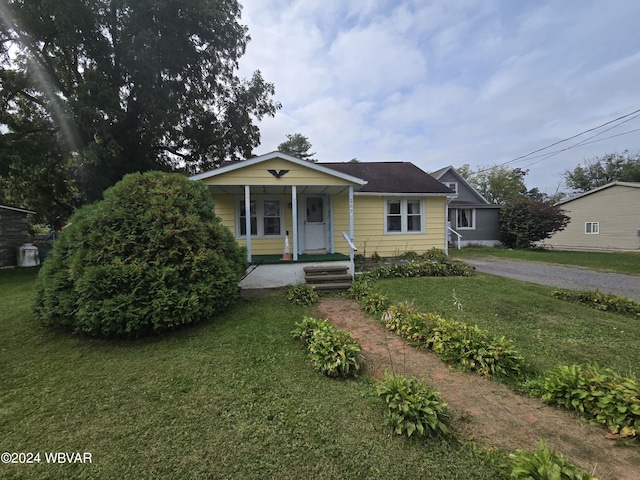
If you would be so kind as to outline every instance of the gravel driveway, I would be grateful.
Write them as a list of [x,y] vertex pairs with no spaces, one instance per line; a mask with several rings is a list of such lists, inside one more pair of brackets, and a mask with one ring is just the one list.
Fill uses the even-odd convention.
[[477,271],[524,281],[566,289],[581,290],[597,290],[627,297],[640,301],[640,276],[598,272],[581,268],[560,266],[539,263],[505,260],[497,258],[484,258],[480,259],[464,259],[465,262],[475,267]]

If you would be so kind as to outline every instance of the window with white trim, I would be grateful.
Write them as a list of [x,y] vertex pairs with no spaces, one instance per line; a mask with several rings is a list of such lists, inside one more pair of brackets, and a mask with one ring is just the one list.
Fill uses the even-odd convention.
[[585,222],[585,234],[599,234],[599,222]]
[[455,192],[455,196],[457,196],[458,192],[458,182],[444,182],[444,183],[447,187],[451,189]]
[[[251,236],[259,237],[282,236],[283,214],[283,203],[281,199],[277,198],[263,198],[250,201],[251,230]],[[246,237],[246,212],[244,200],[239,200],[237,204],[237,226],[236,231],[238,237]]]
[[424,202],[420,199],[410,199],[394,198],[385,200],[385,234],[418,233],[424,233]]
[[458,208],[456,211],[456,229],[475,229],[475,209],[465,209]]

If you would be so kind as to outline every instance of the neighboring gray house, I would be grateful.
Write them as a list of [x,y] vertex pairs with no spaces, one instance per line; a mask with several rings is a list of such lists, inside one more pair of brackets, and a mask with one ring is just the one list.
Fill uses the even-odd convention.
[[570,218],[570,222],[563,231],[557,232],[544,242],[544,246],[565,250],[605,250],[609,251],[620,250],[636,251],[640,250],[640,182],[620,182],[616,181],[557,203]]
[[431,173],[432,176],[456,192],[448,205],[448,221],[450,229],[450,244],[457,245],[459,239],[461,247],[471,244],[476,244],[488,246],[494,246],[499,244],[499,214],[501,206],[490,203],[467,182],[451,165]]
[[27,215],[37,213],[32,211],[4,205],[0,205],[0,267],[13,266],[17,264],[17,259],[18,249],[21,245],[29,240]]

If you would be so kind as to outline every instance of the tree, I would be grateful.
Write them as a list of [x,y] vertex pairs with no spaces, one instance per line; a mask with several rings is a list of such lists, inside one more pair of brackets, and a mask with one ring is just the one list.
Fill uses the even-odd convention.
[[481,194],[491,203],[498,204],[502,204],[523,194],[527,191],[524,178],[529,171],[518,168],[513,169],[506,166],[496,165],[489,167],[480,167],[474,172],[467,163],[461,167],[456,169],[461,176],[466,180]]
[[104,193],[104,200],[79,208],[56,242],[50,255],[40,270],[35,291],[34,311],[43,324],[66,328],[75,332],[99,336],[138,336],[158,333],[211,318],[226,308],[236,298],[238,282],[245,269],[246,250],[238,245],[230,231],[214,215],[212,198],[207,188],[200,182],[189,181],[184,175],[149,172],[143,174],[130,174]]
[[278,150],[289,155],[305,160],[313,162],[317,162],[317,160],[312,158],[315,154],[315,152],[311,153],[309,151],[312,147],[312,146],[307,137],[299,133],[286,134],[287,139],[286,141],[278,145]]
[[[275,113],[280,105],[272,100],[274,89],[257,70],[249,80],[237,77],[238,60],[244,53],[249,38],[246,27],[239,23],[241,8],[237,0],[200,0],[196,2],[181,2],[173,0],[5,0],[0,8],[0,112],[2,144],[12,146],[0,150],[0,162],[9,164],[9,183],[16,181],[12,173],[23,168],[14,166],[30,162],[55,163],[59,178],[64,178],[67,164],[72,163],[74,176],[64,180],[77,184],[81,202],[90,202],[100,197],[104,189],[114,184],[126,173],[151,169],[192,173],[214,167],[227,158],[247,158],[259,143],[260,133],[254,121]],[[40,139],[35,161],[28,147],[31,138]],[[47,151],[59,152],[53,158],[41,154]]]
[[563,210],[556,206],[552,202],[533,195],[523,195],[508,201],[500,212],[500,240],[506,247],[528,249],[534,247],[536,242],[550,237],[553,233],[563,230],[571,219],[564,214]]
[[640,152],[635,154],[630,154],[626,150],[623,154],[613,153],[605,155],[602,157],[584,161],[582,165],[578,165],[574,170],[568,170],[564,172],[564,177],[567,187],[578,193],[585,192],[605,185],[614,181],[636,182],[640,182]]

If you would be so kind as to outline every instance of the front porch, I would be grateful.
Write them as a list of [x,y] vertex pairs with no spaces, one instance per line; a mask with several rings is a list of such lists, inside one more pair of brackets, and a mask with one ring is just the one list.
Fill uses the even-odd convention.
[[283,287],[288,285],[305,283],[305,267],[319,267],[330,264],[331,266],[347,268],[352,275],[353,269],[349,255],[338,253],[329,253],[327,254],[299,254],[297,260],[281,260],[282,254],[253,255],[245,276],[240,283],[240,287],[244,289],[250,289]]

